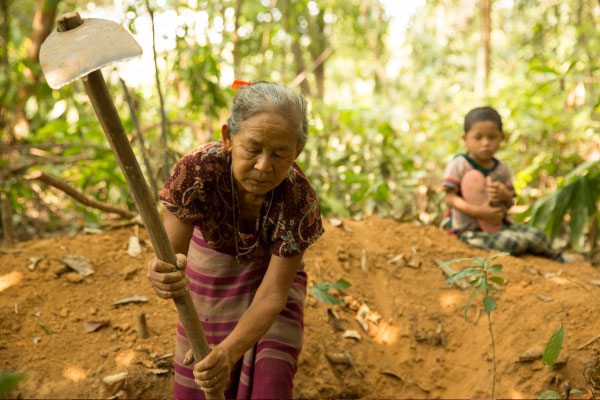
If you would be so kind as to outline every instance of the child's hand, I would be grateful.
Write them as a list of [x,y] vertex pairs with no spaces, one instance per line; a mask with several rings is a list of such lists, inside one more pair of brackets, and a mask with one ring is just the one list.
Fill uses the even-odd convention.
[[500,207],[495,207],[490,204],[490,202],[487,202],[479,206],[478,214],[477,217],[485,221],[496,225],[501,224],[505,216],[505,212],[504,208]]
[[487,184],[486,189],[488,200],[492,203],[506,203],[510,201],[512,197],[510,192],[503,183],[497,181],[492,183],[491,177],[487,176],[486,181]]

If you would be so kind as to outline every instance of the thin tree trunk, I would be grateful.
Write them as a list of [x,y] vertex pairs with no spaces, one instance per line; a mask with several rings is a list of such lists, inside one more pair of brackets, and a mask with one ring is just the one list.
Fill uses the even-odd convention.
[[[31,44],[27,52],[27,59],[32,62],[37,64],[39,61],[39,50],[43,42],[50,33],[54,23],[57,6],[60,0],[39,0],[37,9],[34,16],[32,28]],[[41,74],[35,74],[31,69],[26,67],[23,71],[24,76],[33,80],[33,84],[27,85],[23,83],[19,83],[17,93],[17,99],[14,107],[11,113],[14,117],[10,123],[10,135],[9,140],[13,142],[26,135],[29,129],[29,123],[26,118],[24,112],[25,105],[32,92],[37,86]]]
[[27,54],[28,60],[36,62],[39,62],[39,51],[42,43],[51,32],[55,19],[57,6],[60,0],[39,0],[38,7],[34,16],[33,25],[33,30],[31,38],[32,42]]
[[231,36],[234,48],[233,49],[233,59],[234,79],[241,79],[242,77],[241,65],[240,44],[240,39],[238,33],[239,26],[240,22],[241,11],[243,3],[243,0],[236,0],[235,11],[235,15],[234,30]]
[[[261,42],[261,48],[260,52],[263,56],[263,61],[259,67],[259,71],[258,75],[259,79],[264,80],[265,78],[265,73],[266,61],[264,57],[265,54],[268,49],[269,45],[271,41],[271,34],[273,22],[269,22],[266,26],[263,32]],[[278,0],[271,0],[271,8],[276,8]]]
[[491,28],[491,6],[492,0],[480,0],[480,14],[481,18],[480,23],[480,43],[477,56],[475,90],[476,96],[483,100],[487,99],[488,95],[488,85],[490,69],[490,54],[491,48],[490,44]]
[[[295,15],[291,9],[290,0],[287,0],[282,3],[282,11],[284,22],[284,29],[288,35],[292,36],[291,51],[293,55],[296,75],[298,75],[306,69],[303,58],[302,50],[300,44],[300,34],[292,31],[291,32],[292,26],[296,27],[296,23],[292,24],[289,21],[295,17]],[[308,96],[311,92],[309,83],[305,79],[301,83],[300,87],[303,94]]]
[[25,180],[39,180],[60,190],[66,194],[72,197],[76,200],[85,205],[94,208],[104,211],[114,213],[126,218],[134,218],[137,214],[122,208],[108,204],[100,202],[81,193],[74,188],[67,182],[61,179],[45,173],[41,171],[36,171],[24,176]]
[[[326,37],[324,33],[325,24],[324,19],[324,11],[322,9],[316,17],[315,26],[316,24],[316,37],[312,38],[315,45],[311,46],[311,53],[314,60],[317,60],[320,54],[322,54],[326,47]],[[325,69],[325,59],[314,68],[314,73],[317,89],[316,98],[323,99],[324,97]]]
[[10,192],[3,190],[0,194],[1,209],[2,215],[2,225],[5,243],[9,244],[14,242],[14,232],[12,220],[12,207],[10,195]]
[[163,181],[166,182],[170,175],[168,148],[168,122],[166,116],[164,105],[164,100],[160,83],[158,66],[157,61],[156,46],[155,35],[154,14],[152,8],[150,7],[149,0],[146,0],[146,5],[150,15],[151,20],[153,44],[153,56],[155,68],[155,77],[158,95],[159,95],[161,124],[161,142],[163,149],[163,164],[161,169]]
[[136,111],[131,98],[130,93],[126,84],[123,79],[120,79],[124,92],[126,101],[129,107],[132,121],[140,149],[140,151],[147,173],[147,178],[149,181],[155,202],[157,199],[158,189],[157,184],[154,178],[152,170],[148,157],[143,137],[141,133],[139,123],[136,115]]
[[365,21],[365,26],[364,24],[367,42],[374,56],[374,65],[376,86],[377,90],[384,94],[387,99],[389,95],[387,78],[381,58],[381,51],[378,42],[378,38],[377,34],[374,35],[370,25],[368,11],[369,5],[367,0],[360,0],[360,11]]
[[309,68],[306,69],[296,76],[292,82],[289,85],[290,88],[294,88],[299,85],[304,81],[309,74],[314,71],[322,64],[323,64],[333,51],[332,47],[327,47],[314,61],[313,65]]
[[[0,11],[2,15],[3,24],[2,25],[2,52],[1,63],[4,70],[6,83],[0,95],[0,145],[5,140],[2,140],[3,134],[7,125],[7,120],[6,122],[8,111],[6,105],[6,97],[11,86],[11,80],[10,82],[11,74],[8,53],[8,44],[10,40],[10,25],[8,8],[9,10],[9,0],[0,0]],[[7,140],[10,141],[14,141],[14,137]],[[9,129],[8,133],[12,133]]]

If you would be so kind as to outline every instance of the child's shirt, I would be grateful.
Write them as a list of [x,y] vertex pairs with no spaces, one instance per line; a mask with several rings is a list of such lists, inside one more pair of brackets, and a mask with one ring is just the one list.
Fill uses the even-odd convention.
[[[484,176],[490,176],[494,182],[498,181],[504,184],[508,190],[514,194],[510,170],[506,164],[493,157],[494,165],[488,169],[483,168],[475,161],[466,154],[459,154],[447,165],[443,182],[443,186],[445,190],[452,189],[456,189],[460,197],[462,197],[460,188],[463,176],[470,170],[476,169],[483,173]],[[479,226],[476,218],[452,208],[451,209],[451,219],[452,223],[451,228],[454,232],[460,233],[466,231],[470,231],[479,230]]]

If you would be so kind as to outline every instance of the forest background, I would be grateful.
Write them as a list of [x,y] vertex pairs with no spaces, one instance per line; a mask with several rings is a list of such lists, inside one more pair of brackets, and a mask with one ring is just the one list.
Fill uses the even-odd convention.
[[[221,1],[127,0],[0,0],[0,98],[2,235],[7,240],[23,239],[51,232],[96,227],[133,215],[134,201],[79,81],[55,91],[47,87],[38,62],[39,46],[55,26],[56,16],[78,10],[83,17],[108,18],[125,26],[145,49],[143,58],[102,69],[139,161],[154,191],[164,183],[177,159],[199,144],[218,139],[235,91],[230,89],[233,79],[276,81],[302,91],[309,100],[310,137],[299,162],[318,192],[323,215],[346,217],[378,214],[400,220],[417,220],[424,224],[438,224],[443,218],[441,183],[444,167],[462,148],[462,122],[466,112],[476,106],[493,105],[503,117],[506,140],[497,156],[512,168],[517,194],[517,219],[542,227],[563,246],[593,257],[598,241],[600,186],[600,36],[600,0],[434,0],[417,2],[366,0],[225,0]],[[112,215],[81,203],[115,206]]]

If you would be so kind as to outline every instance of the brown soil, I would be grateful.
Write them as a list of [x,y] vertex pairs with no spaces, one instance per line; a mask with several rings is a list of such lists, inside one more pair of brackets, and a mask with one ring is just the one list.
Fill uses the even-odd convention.
[[[474,249],[433,227],[419,227],[374,217],[362,221],[344,220],[342,226],[333,227],[326,221],[326,234],[305,255],[310,284],[344,278],[353,286],[335,295],[346,300],[346,306],[329,306],[308,295],[306,311],[305,344],[295,382],[295,398],[409,397],[414,398],[469,398],[490,396],[493,363],[487,316],[482,309],[481,294],[476,297],[465,321],[464,312],[468,292],[448,285],[433,260],[490,255],[485,251]],[[155,298],[145,276],[145,264],[153,255],[148,250],[134,258],[127,254],[128,239],[136,230],[132,227],[92,234],[82,234],[19,243],[6,248],[0,259],[0,370],[19,370],[29,376],[10,396],[26,398],[108,398],[121,390],[120,396],[166,398],[172,394],[172,353],[174,349],[176,314],[173,303]],[[600,278],[600,271],[586,263],[559,264],[539,257],[501,258],[506,285],[494,294],[498,309],[492,313],[497,362],[496,397],[534,398],[548,388],[560,392],[565,382],[585,392],[574,396],[589,398],[585,375],[600,352],[600,330],[600,288],[589,283]],[[545,366],[539,357],[530,362],[518,362],[525,350],[540,350],[561,322],[565,328],[564,348],[554,367]],[[84,256],[91,261],[96,273],[83,279],[76,272],[66,272],[59,259],[68,255]],[[136,294],[148,296],[148,302],[113,306],[113,301]],[[136,330],[139,314],[146,314],[150,336],[140,340]],[[109,325],[87,334],[83,322],[110,320]],[[367,305],[367,334],[356,319],[359,306]],[[108,387],[102,378],[127,371],[127,379]],[[357,330],[362,339],[343,338],[345,330]],[[29,257],[43,257],[34,270],[28,270]],[[387,262],[402,253],[405,261]],[[148,238],[143,228],[138,235]]]

